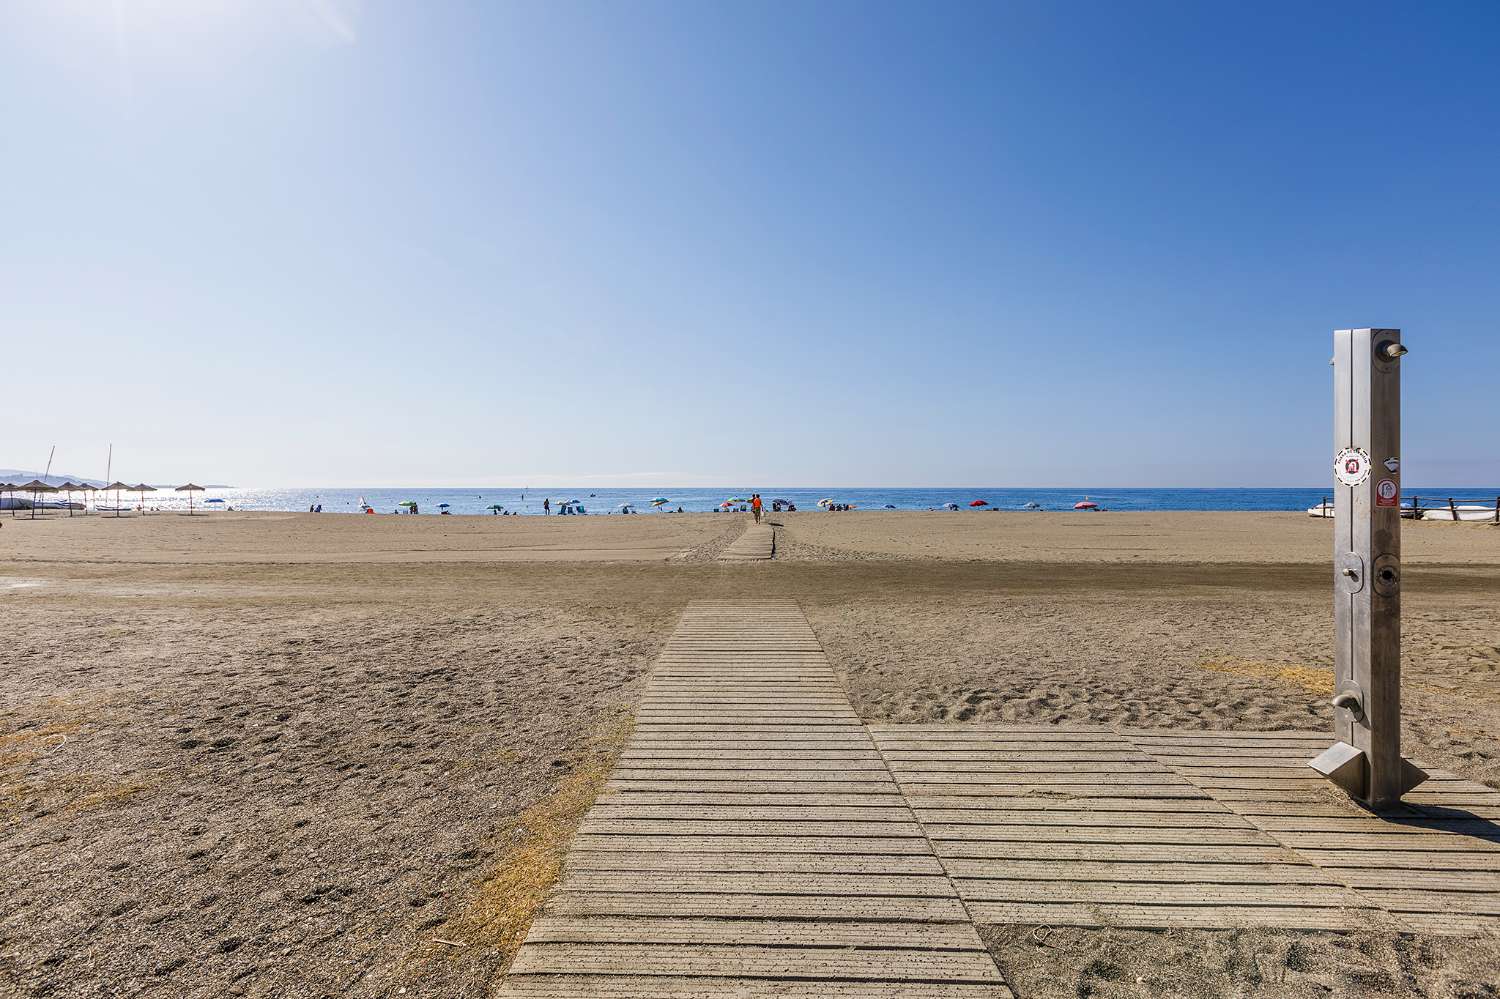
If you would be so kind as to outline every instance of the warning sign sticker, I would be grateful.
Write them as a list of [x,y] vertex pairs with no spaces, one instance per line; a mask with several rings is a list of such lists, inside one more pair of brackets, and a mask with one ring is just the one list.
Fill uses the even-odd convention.
[[1369,454],[1362,449],[1351,447],[1339,451],[1335,458],[1334,468],[1336,478],[1343,486],[1354,487],[1360,485],[1369,477],[1371,464]]
[[1396,482],[1392,479],[1386,478],[1379,481],[1376,488],[1376,507],[1397,507],[1399,502],[1399,491]]

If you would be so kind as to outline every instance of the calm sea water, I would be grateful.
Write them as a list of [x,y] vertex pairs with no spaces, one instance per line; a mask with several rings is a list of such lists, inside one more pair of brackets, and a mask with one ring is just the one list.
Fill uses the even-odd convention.
[[[437,515],[445,502],[453,514],[490,515],[489,507],[496,504],[511,513],[541,515],[543,499],[550,499],[553,507],[566,500],[579,500],[590,515],[616,513],[623,504],[632,504],[641,514],[653,514],[649,501],[662,496],[671,502],[662,509],[702,512],[716,509],[728,498],[750,496],[748,489],[572,489],[526,490],[494,488],[369,489],[213,489],[195,496],[195,505],[216,499],[239,510],[304,511],[320,503],[325,513],[360,513],[362,500],[381,513],[395,512],[402,501],[416,501],[422,515]],[[760,493],[768,505],[772,499],[789,499],[801,510],[815,510],[818,500],[826,497],[864,510],[881,509],[924,510],[952,502],[966,509],[978,498],[997,510],[1021,510],[1033,502],[1048,510],[1068,510],[1086,497],[1108,510],[1258,510],[1281,511],[1304,510],[1330,495],[1329,489],[1199,489],[903,488],[825,489],[760,487]],[[1405,489],[1404,497],[1476,499],[1493,503],[1500,487],[1434,487]],[[173,493],[148,494],[148,503],[161,508],[186,508],[186,499]]]

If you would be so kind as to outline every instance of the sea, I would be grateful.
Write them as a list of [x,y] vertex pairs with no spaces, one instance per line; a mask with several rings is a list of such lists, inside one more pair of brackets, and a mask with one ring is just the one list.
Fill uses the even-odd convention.
[[[302,511],[321,506],[323,513],[359,514],[366,503],[378,513],[402,512],[401,503],[415,503],[420,515],[494,515],[493,506],[508,514],[541,515],[545,499],[555,511],[561,502],[574,501],[588,515],[618,514],[627,509],[649,515],[660,511],[708,512],[722,509],[727,500],[747,499],[755,488],[769,507],[774,499],[788,500],[803,511],[816,510],[823,499],[859,510],[930,510],[952,503],[963,509],[1021,511],[1030,509],[1069,510],[1085,498],[1107,511],[1301,511],[1332,497],[1329,488],[1029,488],[1007,487],[854,488],[758,487],[629,489],[581,488],[372,488],[326,488],[268,489],[244,488],[214,488],[193,495],[194,506],[261,511]],[[1494,504],[1500,488],[1494,487],[1405,488],[1403,503],[1418,495],[1424,502],[1464,501]],[[149,506],[165,509],[188,508],[186,494],[160,491],[146,494]],[[121,500],[134,503],[139,495],[128,493]],[[651,504],[656,498],[668,501],[656,509]]]

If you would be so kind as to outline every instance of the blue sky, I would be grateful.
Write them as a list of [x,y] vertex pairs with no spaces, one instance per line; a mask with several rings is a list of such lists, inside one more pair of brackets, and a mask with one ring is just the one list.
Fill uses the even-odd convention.
[[1495,403],[1500,357],[1500,4],[882,3],[423,3],[321,0],[14,0],[0,6],[0,368],[7,393],[0,466],[39,466],[55,442],[62,469],[99,476],[111,441],[119,476],[259,485],[584,484],[1322,485],[1329,473],[1331,329],[1400,325],[1407,337],[1404,445],[1409,484],[1479,485],[1500,482]]

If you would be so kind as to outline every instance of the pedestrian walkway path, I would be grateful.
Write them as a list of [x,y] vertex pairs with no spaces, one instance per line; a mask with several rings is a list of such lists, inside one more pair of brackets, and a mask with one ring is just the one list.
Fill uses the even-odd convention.
[[1500,927],[1500,792],[1437,769],[1399,808],[1377,815],[1356,807],[1306,765],[1331,739],[1326,732],[1145,731],[976,724],[870,726],[878,747],[976,922],[1219,928],[1254,926],[1336,930],[1367,928],[1458,934]]
[[775,529],[766,524],[752,525],[720,554],[720,561],[761,561],[774,559],[776,539]]
[[1001,999],[1010,995],[954,888],[837,680],[801,611],[791,602],[725,603],[703,601],[690,606],[657,664],[640,707],[633,737],[608,785],[575,839],[561,885],[527,937],[500,994],[507,997],[867,997],[926,999]]
[[1330,789],[1305,763],[1328,743],[1327,734],[1147,731],[975,724],[866,726],[860,722],[801,610],[790,601],[691,603],[648,680],[632,740],[575,839],[561,883],[527,937],[499,994],[503,997],[684,997],[695,996],[994,999],[1012,994],[977,935],[976,923],[1147,927],[1353,929],[1462,933],[1500,929],[1500,792],[1439,771],[1398,810],[1377,816],[1361,810]]

